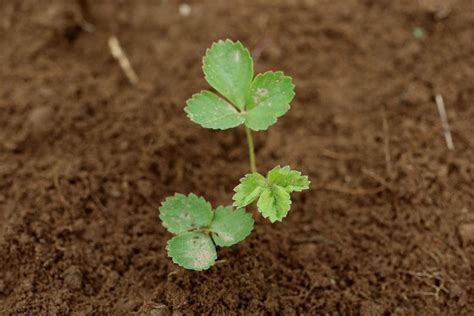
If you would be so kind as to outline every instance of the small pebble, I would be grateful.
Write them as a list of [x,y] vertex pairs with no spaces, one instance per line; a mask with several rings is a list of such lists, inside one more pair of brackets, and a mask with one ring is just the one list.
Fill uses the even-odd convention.
[[191,8],[189,4],[184,3],[179,6],[179,11],[180,15],[185,17],[189,16],[191,12]]
[[75,266],[70,266],[64,273],[64,279],[63,283],[66,288],[70,290],[78,290],[82,287],[83,275],[79,268]]
[[458,231],[459,229],[459,234],[463,245],[467,245],[471,243],[473,243],[474,245],[474,223],[464,223],[460,225],[459,224]]
[[47,106],[35,107],[28,115],[28,120],[34,132],[39,133],[44,133],[48,131],[52,126],[52,117],[54,113],[52,108]]
[[166,305],[162,304],[160,304],[156,306],[150,311],[150,316],[168,316],[171,314],[169,309]]
[[78,218],[80,219],[75,220],[73,224],[72,225],[71,229],[75,232],[77,233],[81,233],[85,230],[87,225],[86,224],[85,220],[82,218]]
[[120,279],[120,275],[116,272],[115,271],[111,271],[107,276],[104,284],[103,287],[108,290],[113,290],[116,286],[118,283]]
[[24,292],[29,292],[33,290],[34,288],[34,286],[31,280],[27,279],[25,279],[20,285],[20,289],[21,287]]
[[403,102],[409,105],[418,105],[429,102],[431,97],[429,89],[421,82],[416,81],[408,84],[404,92],[402,93],[401,98]]
[[111,197],[115,198],[117,198],[121,197],[121,193],[119,189],[116,187],[115,186],[111,187],[108,191],[108,193]]

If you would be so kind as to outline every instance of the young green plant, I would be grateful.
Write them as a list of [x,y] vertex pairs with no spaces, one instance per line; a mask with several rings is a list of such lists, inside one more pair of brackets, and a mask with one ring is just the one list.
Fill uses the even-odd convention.
[[233,205],[237,210],[230,207],[219,207],[215,210],[203,199],[191,194],[187,197],[179,193],[167,199],[160,208],[160,218],[166,228],[177,236],[170,240],[167,247],[168,253],[174,262],[188,269],[201,270],[209,268],[216,259],[215,246],[229,246],[241,241],[251,232],[254,222],[250,215],[244,212],[244,208],[256,201],[258,211],[272,222],[281,221],[288,213],[291,207],[290,193],[302,191],[309,188],[310,181],[298,171],[291,170],[289,166],[276,166],[264,176],[257,171],[254,145],[252,131],[266,130],[290,109],[290,103],[295,95],[292,79],[280,71],[274,72],[270,71],[254,76],[253,61],[249,52],[241,43],[228,40],[220,40],[208,49],[203,59],[203,70],[206,80],[220,95],[206,90],[193,95],[186,103],[185,111],[191,120],[205,128],[225,130],[243,125],[249,150],[250,173],[244,176],[234,190]]
[[203,60],[203,72],[207,81],[221,96],[215,94],[209,91],[202,91],[194,95],[188,100],[185,110],[191,120],[206,128],[225,130],[243,124],[249,149],[250,174],[245,175],[235,189],[234,206],[239,207],[244,207],[257,200],[258,211],[272,222],[281,221],[287,214],[290,209],[291,203],[290,192],[301,191],[309,188],[310,180],[299,172],[291,170],[288,166],[282,168],[278,166],[269,171],[266,178],[257,172],[252,131],[266,130],[290,109],[290,103],[295,95],[292,79],[280,71],[274,72],[270,71],[254,76],[253,63],[250,53],[240,42],[226,40],[215,43],[207,50]]

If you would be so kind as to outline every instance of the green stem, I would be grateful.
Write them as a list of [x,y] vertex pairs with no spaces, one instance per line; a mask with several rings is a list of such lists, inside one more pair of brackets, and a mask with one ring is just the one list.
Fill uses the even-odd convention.
[[246,126],[244,126],[247,140],[249,151],[250,170],[251,170],[252,173],[257,172],[255,157],[254,145],[253,140],[252,134],[250,129]]

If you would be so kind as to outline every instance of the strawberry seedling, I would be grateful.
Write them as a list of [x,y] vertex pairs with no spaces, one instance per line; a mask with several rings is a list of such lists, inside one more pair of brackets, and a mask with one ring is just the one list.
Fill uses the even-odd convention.
[[167,251],[174,262],[188,269],[201,270],[209,268],[217,258],[215,246],[230,246],[243,240],[252,230],[254,221],[249,214],[245,213],[244,208],[257,200],[258,211],[272,222],[281,221],[289,212],[291,205],[290,193],[308,189],[310,183],[307,176],[302,176],[300,172],[291,169],[287,166],[283,167],[278,166],[269,171],[266,177],[257,172],[252,132],[266,130],[288,111],[295,94],[292,79],[280,71],[275,72],[269,71],[254,77],[253,61],[249,52],[241,43],[228,40],[221,40],[208,49],[203,59],[203,70],[206,81],[221,95],[208,91],[202,91],[192,96],[187,102],[185,112],[192,121],[206,128],[223,130],[243,125],[249,149],[250,174],[244,176],[234,190],[233,205],[239,209],[221,206],[213,210],[208,202],[192,194],[187,197],[181,194],[168,198],[160,208],[160,218],[168,231],[177,235],[168,242]]

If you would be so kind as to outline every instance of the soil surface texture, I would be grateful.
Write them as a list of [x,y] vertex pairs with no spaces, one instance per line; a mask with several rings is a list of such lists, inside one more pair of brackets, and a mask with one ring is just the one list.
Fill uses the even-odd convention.
[[[472,0],[317,0],[187,1],[184,10],[181,1],[1,0],[0,5],[0,315],[411,315],[474,315],[474,5]],[[258,222],[252,234],[242,244],[218,250],[219,262],[206,272],[185,271],[172,263],[164,248],[170,235],[160,224],[157,207],[173,192],[197,193],[215,205],[231,203],[232,190],[249,168],[244,130],[209,131],[189,121],[183,110],[186,100],[194,93],[208,88],[201,70],[202,55],[214,40],[229,38],[239,40],[255,54],[255,71],[281,70],[294,78],[297,94],[290,111],[266,132],[256,133],[258,169],[265,172],[276,165],[288,165],[310,176],[312,189],[295,195],[290,215],[281,223]],[[115,35],[139,77],[139,86],[132,85],[112,56],[107,42]],[[448,149],[435,97],[443,98],[454,146]]]

